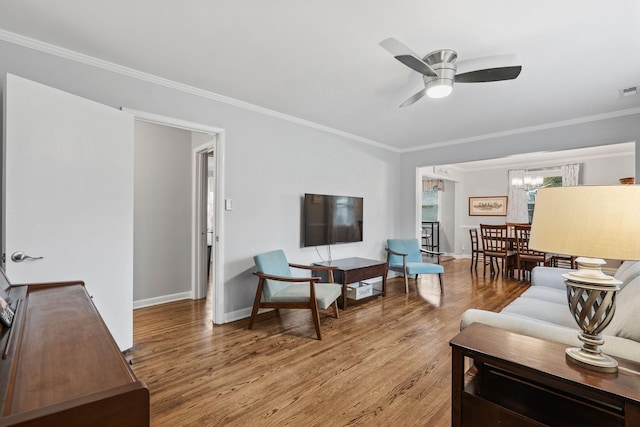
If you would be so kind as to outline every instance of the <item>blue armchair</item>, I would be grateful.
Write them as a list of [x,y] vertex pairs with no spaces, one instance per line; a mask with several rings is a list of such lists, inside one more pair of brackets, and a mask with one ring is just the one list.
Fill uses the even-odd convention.
[[[319,320],[319,309],[326,309],[333,305],[335,317],[339,317],[337,302],[337,298],[342,295],[342,286],[333,282],[333,270],[338,267],[311,266],[288,263],[283,250],[274,251],[254,256],[257,271],[253,274],[259,277],[258,285],[248,328],[252,329],[255,318],[258,313],[259,308],[270,308],[307,309],[311,310],[312,316],[316,331],[318,340],[322,339]],[[329,283],[318,283],[321,279],[317,277],[293,277],[291,273],[291,267],[315,271],[324,270],[328,273]]]
[[[440,265],[442,252],[429,251],[421,248],[417,239],[387,239],[387,257],[388,269],[394,271],[403,273],[405,284],[405,292],[409,293],[408,280],[408,275],[415,275],[416,281],[419,274],[438,274],[440,287],[442,293],[444,291],[443,286],[444,286],[443,279],[444,267]],[[437,264],[423,262],[422,253],[432,256],[437,257]]]

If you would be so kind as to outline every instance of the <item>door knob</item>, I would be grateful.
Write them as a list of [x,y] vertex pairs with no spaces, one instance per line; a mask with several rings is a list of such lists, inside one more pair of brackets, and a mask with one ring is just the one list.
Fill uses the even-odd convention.
[[28,255],[21,251],[16,251],[18,252],[14,252],[11,256],[11,260],[17,263],[20,262],[27,260],[36,260],[43,259],[43,257],[32,257]]

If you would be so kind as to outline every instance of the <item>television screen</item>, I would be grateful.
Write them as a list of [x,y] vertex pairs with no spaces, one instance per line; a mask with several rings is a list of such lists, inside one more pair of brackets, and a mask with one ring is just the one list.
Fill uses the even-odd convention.
[[358,197],[312,194],[305,194],[303,219],[304,233],[303,246],[315,246],[354,242],[359,242],[363,240],[363,197]]

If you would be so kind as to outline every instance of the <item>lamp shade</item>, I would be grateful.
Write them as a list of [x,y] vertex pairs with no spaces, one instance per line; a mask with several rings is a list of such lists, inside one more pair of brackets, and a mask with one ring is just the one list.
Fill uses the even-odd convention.
[[625,186],[573,186],[544,188],[537,191],[536,201],[529,244],[530,248],[545,252],[594,258],[603,258],[623,260],[640,260],[640,186],[627,185]]

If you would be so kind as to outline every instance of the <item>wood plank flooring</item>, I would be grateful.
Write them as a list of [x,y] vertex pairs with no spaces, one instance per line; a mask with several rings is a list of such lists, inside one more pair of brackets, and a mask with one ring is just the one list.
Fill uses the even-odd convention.
[[523,292],[528,284],[499,276],[483,278],[481,267],[477,273],[469,273],[469,259],[445,262],[445,292],[441,296],[436,276],[423,276],[416,282],[410,281],[410,294],[404,294],[404,282],[399,278],[390,279],[387,295],[342,311],[338,320],[328,311],[321,313],[322,341],[316,340],[310,313],[305,310],[282,310],[259,315],[253,330],[247,330],[247,319],[224,325],[212,325],[211,306],[207,301],[184,301],[134,310],[134,329],[133,368],[138,378],[146,382],[151,392],[151,424],[157,426],[450,426],[451,353],[448,342],[459,331],[459,318],[470,307],[498,311]]

